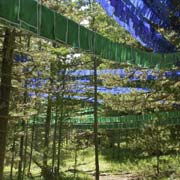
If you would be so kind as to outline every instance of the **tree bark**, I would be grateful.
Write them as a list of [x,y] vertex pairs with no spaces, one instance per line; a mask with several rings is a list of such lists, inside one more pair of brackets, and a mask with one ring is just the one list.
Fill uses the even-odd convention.
[[47,112],[46,116],[45,129],[45,136],[44,145],[43,160],[43,166],[42,173],[44,180],[49,180],[49,170],[50,170],[48,166],[48,162],[49,150],[50,132],[51,118],[52,105],[52,101],[50,93],[48,96]]
[[18,172],[18,180],[22,180],[23,178],[22,179],[22,174],[23,160],[23,154],[24,140],[24,136],[25,126],[25,122],[23,119],[21,123],[21,129],[22,127],[21,132],[22,133],[20,139],[19,156],[20,160],[19,159]]
[[3,171],[5,155],[6,141],[8,121],[9,109],[9,105],[11,88],[11,84],[12,74],[11,76],[13,61],[13,51],[15,47],[15,29],[12,30],[8,28],[5,31],[5,36],[3,44],[2,60],[1,75],[0,95],[0,180],[4,179],[3,178]]
[[16,148],[15,150],[16,146],[16,133],[15,135],[16,131],[16,125],[15,125],[13,133],[14,134],[12,148],[12,156],[10,168],[10,180],[13,180],[13,172],[14,164],[15,154]]
[[[51,88],[53,84],[53,81],[50,77],[50,86],[48,91],[49,91],[48,95],[47,110],[46,114],[45,129],[45,133],[44,146],[43,161],[43,167],[48,170],[49,170],[48,163],[49,149],[50,135],[51,123],[52,107],[52,98],[51,94],[50,94],[52,90]],[[52,64],[50,64],[50,72],[52,78]],[[47,179],[47,177],[44,177],[44,179]]]
[[[52,172],[57,173],[55,172],[55,168],[56,154],[56,146],[57,132],[57,126],[58,122],[57,124],[58,118],[58,112],[57,108],[58,108],[56,104],[56,113],[55,117],[54,132],[53,139],[52,154]],[[56,98],[58,98],[57,95]]]
[[98,124],[97,109],[97,66],[96,62],[97,58],[96,60],[95,56],[93,56],[94,66],[94,137],[95,153],[95,164],[96,172],[95,179],[98,180],[99,180],[99,160],[98,145]]
[[34,138],[35,134],[35,126],[36,120],[34,115],[32,128],[31,135],[31,140],[30,151],[29,160],[28,173],[27,173],[29,177],[31,173],[31,167],[32,159],[34,144],[34,140],[35,136]]
[[45,125],[45,134],[44,149],[43,162],[43,166],[46,167],[48,166],[47,161],[48,161],[49,145],[49,140],[50,130],[51,116],[52,102],[50,94],[48,97],[47,113],[47,115]]
[[57,170],[59,180],[60,178],[60,170],[61,156],[61,152],[62,140],[63,130],[62,128],[64,116],[64,91],[66,83],[65,79],[66,69],[63,69],[62,80],[61,79],[62,83],[62,92],[59,98],[60,98],[61,102],[59,106],[60,110],[60,115],[58,125],[58,130],[59,128],[58,135],[58,147],[57,162]]
[[[23,180],[24,178],[23,179],[24,174],[22,173],[24,173],[23,166],[25,166],[26,156],[25,152],[24,151],[24,145],[26,150],[25,142],[26,140],[27,123],[23,120],[22,119],[21,128],[22,128],[21,131],[20,144],[19,155],[20,159],[18,169],[18,180]],[[26,104],[27,102],[27,90],[25,90],[24,94],[24,98],[23,103]],[[27,82],[25,82],[25,88],[27,88]],[[25,111],[24,114],[25,116]]]
[[27,164],[27,155],[28,141],[29,140],[28,137],[28,123],[26,123],[25,132],[25,138],[24,147],[25,145],[24,150],[24,159],[23,170],[22,174],[23,180],[25,175]]

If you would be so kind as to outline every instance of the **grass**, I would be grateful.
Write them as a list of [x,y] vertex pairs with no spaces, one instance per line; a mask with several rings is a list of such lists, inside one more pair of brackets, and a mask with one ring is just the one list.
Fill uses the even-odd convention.
[[[103,148],[105,149],[100,149],[99,153],[100,171],[101,173],[110,174],[124,174],[129,173],[133,175],[137,175],[143,177],[148,180],[148,179],[169,180],[180,180],[180,157],[176,155],[169,155],[161,156],[160,167],[161,172],[157,177],[156,170],[156,157],[143,155],[142,152],[137,150],[135,151],[128,149],[113,149]],[[86,148],[88,149],[78,151],[77,158],[76,180],[92,180],[95,172],[95,166],[94,159],[95,161],[94,152],[94,148],[92,147]],[[63,160],[61,166],[62,176],[61,180],[74,180],[74,157],[75,153],[71,150],[63,154]],[[33,165],[32,168],[33,175],[37,175],[40,174],[40,169],[37,168],[37,166]],[[5,167],[5,171],[7,175],[9,171],[9,167]],[[40,178],[36,178],[36,180],[40,180]]]
[[[141,152],[136,152],[126,149],[122,149],[113,151],[112,149],[102,149],[99,154],[100,168],[101,173],[114,174],[123,174],[128,173],[136,175],[140,175],[148,178],[149,177],[155,179],[156,179],[157,176],[156,171],[156,157],[150,156],[146,156],[140,153]],[[167,177],[175,179],[180,179],[180,158],[176,155],[164,155],[166,156],[161,156],[160,164],[160,168],[161,172],[158,176],[159,179],[167,179]],[[77,164],[77,168],[78,172],[83,172],[89,174],[93,174],[95,169],[94,164],[94,149],[91,147],[83,151],[79,151],[78,153]],[[73,159],[66,159],[64,162],[64,169],[68,168],[73,169],[74,167]]]

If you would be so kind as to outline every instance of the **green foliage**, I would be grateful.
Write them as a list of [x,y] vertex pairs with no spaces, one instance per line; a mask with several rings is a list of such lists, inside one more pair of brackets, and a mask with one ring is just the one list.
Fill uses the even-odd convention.
[[[64,74],[56,73],[62,71],[84,69],[93,69],[93,63],[90,54],[84,54],[79,50],[73,49],[63,45],[41,40],[25,32],[17,31],[16,46],[15,53],[27,54],[34,60],[24,63],[14,62],[12,77],[12,86],[10,106],[10,118],[5,170],[8,180],[11,164],[14,178],[17,178],[18,166],[20,162],[24,163],[25,178],[28,173],[28,168],[30,161],[30,154],[32,149],[32,155],[30,172],[34,176],[39,176],[43,168],[43,152],[49,149],[47,155],[48,163],[48,168],[55,170],[54,166],[49,168],[52,164],[53,154],[56,166],[59,157],[60,161],[60,173],[63,179],[70,180],[74,178],[74,171],[78,180],[90,180],[94,171],[94,163],[93,132],[72,132],[71,128],[66,124],[61,124],[62,119],[78,116],[80,117],[91,116],[93,114],[82,113],[82,109],[88,108],[92,108],[90,104],[85,103],[80,100],[67,99],[63,96],[79,95],[64,90],[72,90],[73,84],[75,80]],[[138,130],[129,130],[120,132],[99,132],[100,146],[100,168],[101,172],[110,173],[120,173],[129,172],[135,174],[141,174],[154,175],[156,163],[156,157],[153,155],[160,155],[160,169],[162,173],[170,173],[166,175],[174,180],[178,176],[180,169],[178,164],[179,160],[179,156],[174,156],[179,150],[179,126],[172,127],[162,126],[160,124],[161,117],[153,120],[151,124],[147,124],[141,132]],[[99,93],[97,98],[103,100],[104,105],[99,107],[98,116],[112,116],[132,114],[142,114],[146,113],[170,110],[174,110],[173,104],[179,104],[180,100],[180,96],[179,92],[180,86],[179,79],[167,79],[161,76],[165,71],[160,72],[158,80],[154,81],[146,81],[146,76],[142,76],[140,82],[130,82],[129,79],[133,74],[132,70],[134,67],[127,65],[122,65],[97,58],[98,69],[109,69],[124,68],[129,75],[125,79],[115,75],[103,75],[98,77],[99,81],[99,86],[104,86],[108,88],[120,86],[125,87],[148,87],[151,91],[148,93],[139,93],[135,91],[129,95],[115,95]],[[85,10],[80,6],[86,6],[82,0],[79,4],[75,2],[65,0],[63,1],[45,1],[46,5],[81,23],[86,20],[89,27],[91,26],[95,17],[93,29],[112,40],[137,47],[141,47],[130,35],[116,24],[113,20],[106,16],[98,4],[94,4],[93,7],[88,4]],[[44,147],[45,134],[44,123],[47,118],[48,103],[46,98],[42,98],[42,93],[52,97],[51,118],[49,129],[49,140],[48,147]],[[38,88],[29,87],[25,84],[32,78],[35,78]],[[21,145],[21,138],[24,138],[23,143],[23,158],[20,158],[19,150]],[[93,95],[93,90],[83,94],[89,97]],[[27,96],[27,92],[34,93],[33,97]],[[39,80],[43,80],[48,83],[40,84]],[[91,84],[93,86],[93,77],[90,78]],[[154,75],[159,75],[157,69]],[[26,127],[21,126],[23,121]],[[77,163],[75,167],[75,155]],[[1,39],[0,46],[2,46],[2,37]],[[140,71],[147,71],[141,68]]]
[[66,57],[69,53],[70,55],[70,52],[69,48],[65,47],[53,48],[52,47],[48,50],[53,54],[54,54],[58,56],[61,56]]

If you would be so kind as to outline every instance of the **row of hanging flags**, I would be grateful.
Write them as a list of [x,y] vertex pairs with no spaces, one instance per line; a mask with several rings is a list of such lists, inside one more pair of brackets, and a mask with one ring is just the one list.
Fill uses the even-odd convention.
[[180,3],[178,3],[178,0],[96,0],[103,8],[109,16],[113,17],[118,24],[124,28],[138,41],[144,46],[151,49],[155,52],[168,53],[177,51],[175,46],[168,41],[165,37],[157,31],[154,27],[155,26],[166,29],[170,29],[180,34],[180,23],[178,23],[180,16]]

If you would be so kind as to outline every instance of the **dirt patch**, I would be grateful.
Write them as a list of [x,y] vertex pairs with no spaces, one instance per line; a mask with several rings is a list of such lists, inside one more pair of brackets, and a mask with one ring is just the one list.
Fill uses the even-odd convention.
[[142,178],[140,177],[135,175],[129,174],[119,174],[121,175],[117,174],[119,175],[102,175],[100,176],[100,180],[139,180]]

